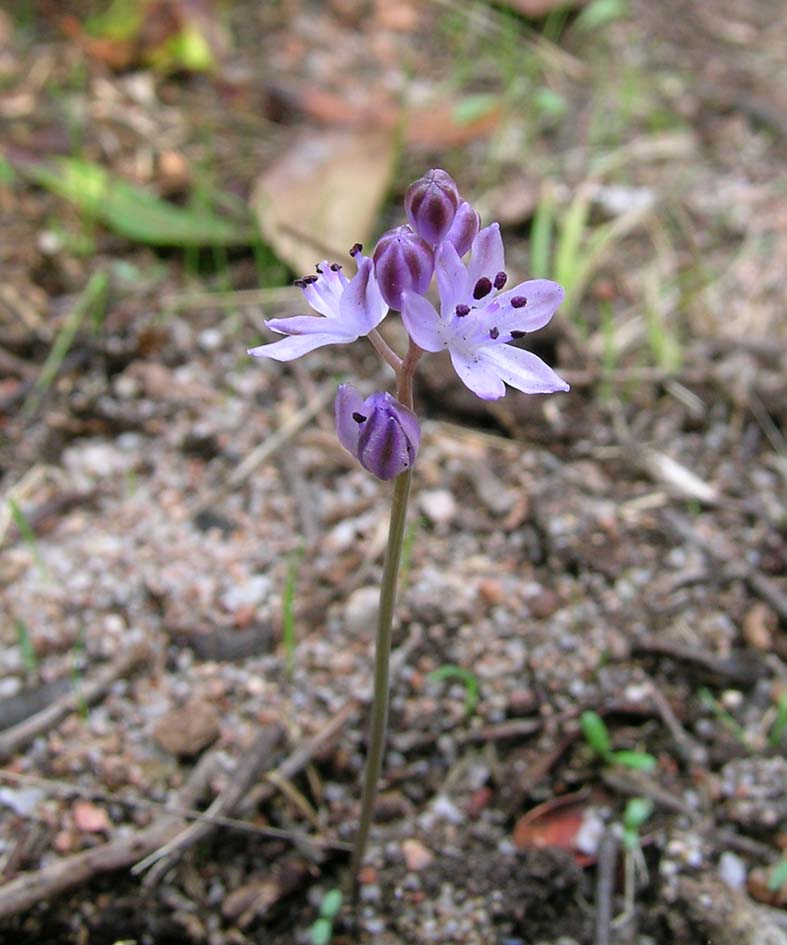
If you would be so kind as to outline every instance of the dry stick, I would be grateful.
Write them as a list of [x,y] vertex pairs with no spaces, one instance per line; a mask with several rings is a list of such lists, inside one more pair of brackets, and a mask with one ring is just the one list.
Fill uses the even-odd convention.
[[227,494],[245,482],[263,462],[269,459],[280,449],[298,432],[316,416],[335,395],[335,383],[331,381],[320,388],[316,395],[286,421],[247,456],[220,487],[212,491],[197,502],[191,510],[191,515],[196,516],[206,511]]
[[126,651],[102,670],[96,673],[95,677],[84,682],[78,691],[72,691],[58,699],[46,708],[0,734],[0,762],[4,762],[37,737],[57,726],[69,713],[79,710],[85,704],[90,705],[103,697],[114,681],[130,674],[132,670],[149,659],[150,651],[146,645],[137,645]]
[[196,809],[177,806],[171,803],[153,800],[149,798],[121,795],[84,785],[75,784],[59,779],[43,778],[0,768],[0,780],[14,784],[35,787],[56,796],[71,797],[75,796],[134,809],[151,809],[163,813],[175,815],[187,821],[204,821],[216,827],[224,827],[270,839],[286,840],[303,849],[310,846],[346,852],[351,849],[350,844],[327,837],[306,834],[300,831],[256,824],[233,817],[211,814]]
[[[157,849],[182,829],[182,820],[179,816],[167,815],[146,828],[131,833],[119,839],[57,861],[36,872],[27,872],[0,887],[0,920],[19,914],[39,903],[88,881],[97,875],[129,866],[151,851]],[[203,794],[213,773],[218,756],[218,751],[203,757],[193,770],[185,786],[177,795],[177,805],[191,808]]]
[[[210,818],[231,814],[261,774],[271,753],[283,737],[283,729],[278,725],[272,725],[265,728],[250,747],[225,788],[215,799],[206,812]],[[132,874],[137,874],[152,866],[144,884],[149,886],[159,881],[176,863],[187,849],[213,832],[215,825],[205,820],[189,824],[185,829],[135,865],[132,870]]]
[[596,888],[596,922],[595,945],[611,945],[612,940],[611,936],[613,897],[615,884],[619,842],[613,831],[608,828],[604,833],[598,851],[598,864]]

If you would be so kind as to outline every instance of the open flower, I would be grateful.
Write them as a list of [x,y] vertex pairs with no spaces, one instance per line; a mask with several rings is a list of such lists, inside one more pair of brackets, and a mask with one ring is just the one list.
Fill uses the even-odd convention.
[[353,342],[373,330],[384,318],[388,309],[374,275],[372,258],[360,255],[360,246],[355,246],[352,252],[358,263],[358,271],[352,279],[348,280],[339,264],[325,261],[318,265],[316,274],[296,280],[310,306],[321,315],[303,315],[267,320],[266,324],[272,331],[289,336],[279,341],[249,349],[249,355],[271,358],[280,361],[289,361],[325,345]]
[[340,442],[361,464],[365,469],[380,479],[386,481],[392,479],[413,465],[420,441],[420,428],[416,415],[387,392],[376,392],[364,400],[355,388],[346,383],[339,386],[335,406],[336,429]]
[[504,396],[506,384],[525,393],[548,393],[568,390],[570,386],[536,355],[508,343],[542,327],[548,323],[564,297],[563,288],[548,280],[530,280],[503,292],[507,277],[504,267],[504,252],[498,224],[492,224],[479,232],[473,242],[469,264],[465,266],[452,243],[444,240],[436,254],[435,270],[440,298],[440,314],[427,299],[410,291],[403,292],[402,318],[411,337],[422,349],[431,352],[447,349],[457,374],[466,386],[481,398],[491,400]]

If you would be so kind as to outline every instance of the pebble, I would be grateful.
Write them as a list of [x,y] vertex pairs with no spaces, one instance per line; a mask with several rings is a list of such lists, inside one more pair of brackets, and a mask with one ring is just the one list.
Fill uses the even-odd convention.
[[453,521],[456,515],[457,509],[456,501],[452,493],[446,490],[437,489],[433,490],[424,490],[420,493],[419,504],[422,511],[429,521],[438,525],[446,525]]
[[402,841],[401,848],[408,870],[414,872],[418,872],[424,869],[430,865],[434,858],[433,853],[418,840],[413,838]]
[[719,860],[719,876],[726,885],[736,889],[742,889],[746,885],[747,875],[747,869],[745,864],[741,858],[731,851],[725,851],[721,856]]
[[159,719],[154,731],[154,739],[166,752],[179,757],[189,757],[197,754],[220,735],[220,721],[218,711],[211,703],[195,699],[168,712]]
[[353,636],[371,637],[375,627],[379,604],[379,589],[375,587],[362,587],[354,591],[347,600],[344,609],[344,621],[346,631]]

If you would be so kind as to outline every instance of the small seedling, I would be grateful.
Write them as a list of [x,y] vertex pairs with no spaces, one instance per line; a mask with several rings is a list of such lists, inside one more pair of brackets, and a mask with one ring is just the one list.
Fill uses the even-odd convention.
[[777,699],[776,715],[768,737],[769,744],[774,748],[779,745],[784,734],[787,729],[787,692],[782,692]]
[[341,908],[342,902],[342,892],[335,888],[328,891],[323,897],[320,907],[320,916],[311,927],[310,934],[311,945],[328,945],[332,941],[333,931],[333,923]]
[[612,751],[611,740],[607,726],[599,714],[592,710],[586,710],[582,715],[580,721],[582,732],[589,747],[604,762],[610,764],[616,764],[642,771],[651,771],[657,766],[656,758],[648,753],[629,750]]
[[18,503],[12,498],[7,498],[8,505],[12,518],[21,537],[28,549],[43,579],[48,581],[49,575],[47,567],[39,551],[34,530]]
[[720,723],[743,745],[748,748],[749,746],[745,730],[713,695],[707,687],[702,687],[699,691],[700,700],[703,706],[709,709]]
[[303,548],[299,548],[292,553],[288,567],[287,576],[282,599],[282,644],[284,649],[286,673],[290,678],[294,670],[296,641],[294,603],[298,575],[303,554]]
[[38,660],[32,640],[30,632],[25,622],[17,618],[15,622],[16,633],[22,661],[24,667],[28,674],[32,676],[36,674],[38,669]]
[[648,798],[636,797],[630,799],[625,809],[623,817],[623,831],[622,838],[623,846],[631,852],[640,848],[639,830],[652,814],[654,806],[652,801]]
[[465,713],[467,717],[472,715],[476,707],[479,697],[479,685],[477,677],[467,669],[453,664],[447,664],[438,668],[429,674],[427,678],[431,681],[443,681],[449,679],[456,679],[465,686]]

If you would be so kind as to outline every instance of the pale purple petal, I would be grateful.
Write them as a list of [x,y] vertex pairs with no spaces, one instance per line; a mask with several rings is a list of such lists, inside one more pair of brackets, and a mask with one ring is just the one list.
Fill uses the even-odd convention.
[[357,337],[367,334],[381,322],[387,313],[388,307],[383,298],[373,273],[373,260],[369,257],[362,257],[358,264],[358,271],[346,287],[341,297],[339,308],[339,315],[343,326]]
[[478,354],[483,364],[509,386],[528,394],[547,393],[569,390],[569,385],[564,381],[544,362],[531,352],[507,345],[496,347],[487,347],[479,350]]
[[493,282],[497,273],[504,271],[505,265],[503,243],[499,224],[493,223],[479,231],[473,242],[469,265],[468,284],[470,292],[481,277],[485,277]]
[[317,268],[317,276],[316,281],[310,283],[302,288],[305,299],[312,308],[329,318],[338,318],[341,297],[348,283],[348,279],[341,270],[332,268],[328,261],[322,261]]
[[[339,343],[345,343],[349,340],[345,337],[329,330],[324,332],[289,336],[279,341],[249,349],[247,353],[256,357],[271,358],[275,360],[284,362],[292,360],[323,346]],[[332,327],[327,319],[320,319],[328,330]]]
[[505,393],[505,386],[494,366],[486,363],[480,356],[480,352],[471,351],[458,347],[453,347],[449,349],[453,366],[462,382],[474,393],[483,399],[492,400],[502,397]]
[[344,383],[339,386],[335,403],[335,418],[337,435],[341,445],[357,458],[358,454],[358,441],[360,429],[359,422],[354,418],[353,414],[368,416],[364,409],[364,402],[359,392],[352,385]]
[[300,335],[330,333],[338,336],[342,335],[345,340],[354,340],[351,334],[344,332],[335,320],[319,316],[301,315],[291,317],[270,319],[265,321],[266,326],[271,330],[280,334],[295,336]]
[[[500,314],[496,314],[494,320],[500,332],[499,343],[510,340],[510,330],[529,332],[535,331],[545,326],[551,319],[565,296],[563,288],[555,282],[541,279],[524,282],[501,294],[494,300],[499,307]],[[518,308],[511,305],[511,300],[518,300]],[[521,304],[522,299],[526,299],[526,304]]]
[[436,255],[435,270],[441,305],[441,315],[446,321],[452,317],[458,304],[472,302],[472,298],[467,299],[472,290],[472,286],[468,286],[468,276],[467,271],[452,243],[444,241],[440,246]]
[[402,320],[409,335],[418,346],[429,352],[435,352],[447,347],[440,332],[441,324],[440,317],[430,302],[425,298],[410,291],[405,291],[402,296]]

